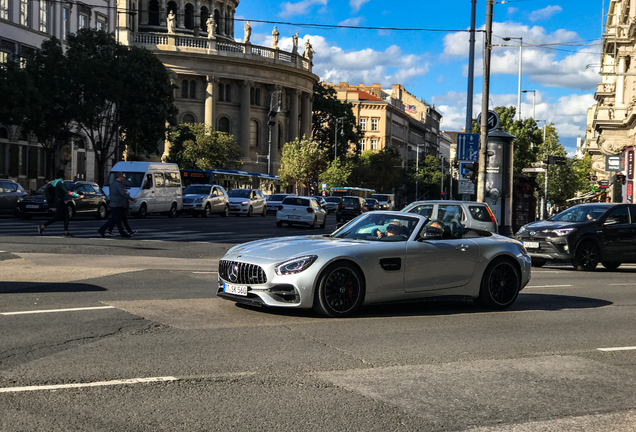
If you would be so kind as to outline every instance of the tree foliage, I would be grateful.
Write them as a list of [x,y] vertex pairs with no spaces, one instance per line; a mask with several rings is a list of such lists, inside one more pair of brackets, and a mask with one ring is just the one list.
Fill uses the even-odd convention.
[[393,193],[404,185],[406,179],[406,175],[405,171],[402,167],[402,159],[398,149],[392,146],[388,146],[377,152],[370,150],[363,152],[359,158],[353,158],[353,169],[349,181],[349,186],[354,186],[373,189],[379,192],[388,193]]
[[339,187],[347,184],[353,168],[353,164],[352,160],[345,158],[339,158],[328,162],[326,170],[319,175],[319,182],[327,184],[327,190],[329,190],[333,187]]
[[[326,85],[322,82],[318,82],[314,87],[314,92],[312,122],[312,136],[314,141],[320,144],[321,148],[326,150],[327,157],[331,159],[334,155],[334,138],[337,139],[337,157],[345,156],[349,153],[350,147],[350,143],[355,143],[356,155],[359,151],[358,143],[364,136],[364,132],[360,129],[350,103],[338,100],[336,91],[333,87]],[[338,133],[335,135],[336,119],[343,119],[338,125]]]
[[303,138],[302,140],[297,140],[287,143],[283,146],[281,159],[278,174],[281,179],[282,186],[287,186],[291,184],[295,184],[297,194],[300,187],[309,189],[316,188],[321,173],[326,170],[327,164],[326,151],[321,148],[320,144],[312,139]]
[[204,124],[181,124],[170,133],[170,141],[171,145],[167,161],[178,164],[181,169],[233,169],[240,168],[242,164],[241,158],[242,152],[239,145],[234,141],[233,136],[223,132],[213,131]]

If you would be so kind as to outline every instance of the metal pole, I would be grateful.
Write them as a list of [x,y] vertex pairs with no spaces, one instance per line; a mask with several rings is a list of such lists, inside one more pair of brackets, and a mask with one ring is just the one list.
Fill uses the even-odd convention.
[[338,122],[338,118],[335,119],[334,138],[334,162],[337,158],[337,138]]
[[519,68],[518,89],[518,101],[517,108],[518,116],[518,120],[521,120],[521,92],[522,70],[522,38],[519,38],[520,42],[519,51]]
[[472,114],[473,98],[474,74],[475,42],[475,32],[476,10],[476,6],[477,0],[471,0],[472,5],[471,10],[471,25],[470,29],[469,52],[468,77],[467,104],[466,114],[465,133],[472,133],[472,120],[473,112]]
[[443,193],[444,193],[443,189],[444,185],[444,157],[442,156],[440,157],[441,167],[441,185],[440,198],[443,199],[444,199],[444,197]]
[[417,145],[416,156],[416,192],[415,201],[417,201],[419,196],[418,192],[419,180],[419,145]]
[[268,142],[267,169],[267,174],[270,175],[271,173],[271,161],[272,141],[272,121],[268,121],[269,125]]
[[480,132],[480,139],[478,181],[476,195],[477,202],[484,202],[485,180],[485,167],[488,138],[488,129],[487,125],[488,113],[489,91],[490,67],[493,9],[494,0],[487,0],[487,4],[486,23],[484,37],[483,82],[482,97],[482,106]]
[[536,117],[536,90],[534,90],[533,93],[533,119],[537,118]]

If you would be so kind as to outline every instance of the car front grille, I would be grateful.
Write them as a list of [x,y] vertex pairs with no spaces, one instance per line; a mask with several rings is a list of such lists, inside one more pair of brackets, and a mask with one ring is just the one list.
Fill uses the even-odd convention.
[[185,203],[190,203],[194,202],[194,199],[190,198],[183,198],[182,202]]
[[239,284],[263,284],[267,282],[267,278],[264,270],[259,265],[245,263],[234,261],[221,260],[219,263],[219,275],[222,279]]

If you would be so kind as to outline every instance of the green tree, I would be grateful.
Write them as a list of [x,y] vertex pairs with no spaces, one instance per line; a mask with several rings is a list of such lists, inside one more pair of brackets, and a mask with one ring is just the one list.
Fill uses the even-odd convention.
[[278,174],[281,179],[281,184],[285,187],[291,184],[295,184],[295,189],[297,194],[301,187],[309,189],[312,187],[316,188],[319,176],[326,169],[327,165],[326,151],[321,148],[320,144],[312,139],[303,138],[302,140],[297,140],[287,143],[283,146],[281,159]]
[[346,158],[339,158],[328,162],[326,170],[319,175],[319,183],[327,183],[327,191],[332,187],[336,187],[346,185],[351,174],[353,167],[352,161]]
[[[322,82],[318,82],[314,87],[314,92],[312,122],[312,134],[313,140],[319,143],[322,149],[326,150],[327,157],[333,158],[334,154],[334,138],[337,138],[337,153],[338,157],[347,155],[350,149],[350,143],[355,143],[356,155],[359,151],[359,142],[364,136],[364,132],[360,129],[352,109],[352,104],[338,100],[336,90],[332,87]],[[335,135],[336,119],[343,119],[338,124],[338,133]]]
[[373,189],[379,192],[388,193],[393,193],[404,185],[405,181],[405,171],[402,167],[402,159],[398,149],[392,146],[388,146],[377,152],[370,150],[363,152],[361,156],[357,158],[353,157],[353,169],[347,185]]
[[[422,199],[439,199],[441,195],[441,175],[440,160],[431,155],[427,155],[424,160],[420,160],[420,164],[418,186],[418,196],[415,200]],[[445,184],[447,184],[447,179],[445,175]]]
[[181,124],[172,131],[170,135],[171,145],[167,161],[178,164],[181,169],[231,169],[240,168],[242,164],[241,158],[242,152],[239,146],[234,140],[232,136],[225,133],[212,130],[204,124]]

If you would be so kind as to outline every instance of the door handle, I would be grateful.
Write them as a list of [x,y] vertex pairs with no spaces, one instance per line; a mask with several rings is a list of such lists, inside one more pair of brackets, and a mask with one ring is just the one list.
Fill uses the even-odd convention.
[[455,249],[458,250],[465,251],[469,249],[469,245],[465,244],[463,244],[456,246]]

